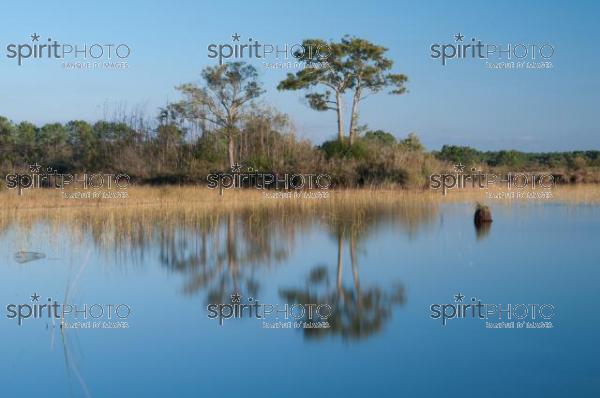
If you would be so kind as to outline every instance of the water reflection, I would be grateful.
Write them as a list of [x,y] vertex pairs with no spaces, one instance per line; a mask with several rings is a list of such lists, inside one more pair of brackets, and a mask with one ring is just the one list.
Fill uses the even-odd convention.
[[[57,212],[32,215],[25,218],[4,219],[0,224],[5,232],[11,226],[29,231],[39,222],[52,229],[61,230],[63,235],[81,245],[88,238],[107,259],[106,263],[134,267],[157,261],[163,267],[184,277],[181,293],[185,295],[200,295],[205,303],[227,303],[232,292],[239,292],[244,296],[258,297],[262,284],[269,284],[270,270],[283,266],[292,254],[305,249],[299,246],[297,238],[313,227],[327,232],[337,244],[337,257],[331,259],[330,265],[318,265],[308,272],[307,279],[299,286],[274,286],[281,298],[289,303],[330,303],[336,310],[330,321],[331,329],[304,329],[307,338],[330,335],[354,339],[366,337],[379,331],[392,314],[392,307],[406,300],[402,283],[398,280],[391,289],[373,282],[368,286],[362,286],[358,251],[363,243],[381,229],[413,235],[422,227],[431,223],[437,216],[437,207],[432,204],[398,205],[389,203],[365,206],[347,205],[343,206],[308,208],[268,207],[208,214],[187,210],[85,210],[61,215]],[[344,252],[350,255],[350,268],[344,267]],[[347,285],[343,281],[346,272],[353,282]]]
[[480,240],[486,238],[489,234],[491,230],[491,227],[492,223],[490,222],[485,222],[483,223],[474,223],[475,230],[477,239]]
[[[304,389],[289,389],[306,370],[338,381],[356,374],[344,396],[442,395],[453,382],[457,358],[461,358],[457,373],[471,372],[476,384],[466,394],[473,397],[485,390],[511,394],[504,379],[492,380],[487,375],[506,371],[506,364],[520,357],[519,366],[509,376],[530,390],[546,396],[593,379],[598,350],[588,343],[597,335],[598,321],[580,308],[581,297],[598,300],[597,238],[600,209],[596,206],[572,206],[540,203],[494,207],[493,231],[483,240],[477,240],[471,203],[430,206],[426,203],[414,205],[323,206],[319,208],[263,208],[207,214],[193,209],[109,209],[0,213],[0,256],[3,260],[2,303],[29,303],[32,292],[74,303],[127,303],[132,309],[131,328],[120,330],[52,330],[56,348],[48,350],[49,331],[43,329],[45,320],[31,318],[24,327],[5,319],[2,328],[4,367],[2,382],[4,395],[57,396],[110,396],[115,391],[124,396],[166,396],[193,397],[219,394],[225,384],[229,395],[248,395],[248,391],[289,390],[292,397],[306,395]],[[453,320],[447,328],[429,317],[431,303],[453,302],[453,294],[460,293],[495,303],[540,302],[571,310],[557,312],[557,327],[550,330],[490,330],[476,319]],[[242,295],[258,297],[261,303],[329,302],[336,310],[327,329],[263,330],[256,319],[228,319],[223,326],[208,318],[205,304],[214,298],[227,303],[234,288]],[[551,384],[534,382],[546,376],[549,351],[543,347],[553,347],[552,356],[569,368],[580,368],[581,372],[562,372]],[[256,371],[235,372],[235,384],[226,370],[251,358],[250,367],[269,377],[256,379]],[[19,264],[13,255],[19,251],[46,253],[46,258]],[[339,383],[320,383],[319,395],[340,396]],[[485,354],[456,343],[467,336],[473,347],[501,347]],[[402,367],[403,383],[398,383],[398,357],[415,366]],[[29,382],[32,362],[45,371],[36,373],[36,383]],[[438,374],[437,383],[423,382],[423,375]],[[512,256],[489,256],[510,247]],[[578,296],[564,290],[565,285],[578,286]],[[596,391],[596,384],[588,384],[581,391]],[[129,376],[106,380],[105,374]]]
[[15,259],[17,262],[22,264],[25,263],[37,260],[42,259],[46,257],[44,253],[20,251],[15,253]]
[[[285,288],[280,290],[280,296],[290,303],[328,303],[335,308],[333,316],[328,319],[331,328],[304,328],[303,332],[307,338],[318,338],[328,335],[338,335],[343,338],[358,339],[367,337],[379,331],[390,316],[392,306],[396,304],[403,304],[405,300],[404,288],[402,284],[396,282],[396,287],[390,291],[386,291],[378,286],[361,287],[359,267],[357,262],[356,249],[358,235],[353,231],[340,226],[337,235],[338,248],[337,259],[337,270],[334,284],[329,273],[329,268],[325,265],[313,267],[302,288]],[[344,268],[343,263],[343,254],[345,237],[349,242],[349,247],[351,262],[352,286],[344,286],[343,281]],[[344,236],[347,230],[349,235]]]
[[[67,374],[67,378],[70,394],[72,397],[75,391],[80,391],[82,396],[89,397],[93,396],[90,393],[86,380],[80,369],[78,362],[73,353],[73,345],[70,340],[70,337],[77,339],[77,333],[70,331],[69,334],[65,333],[65,329],[60,328],[61,343],[63,348],[63,355],[65,363],[65,367]],[[53,326],[52,335],[54,339],[54,331],[55,327]]]

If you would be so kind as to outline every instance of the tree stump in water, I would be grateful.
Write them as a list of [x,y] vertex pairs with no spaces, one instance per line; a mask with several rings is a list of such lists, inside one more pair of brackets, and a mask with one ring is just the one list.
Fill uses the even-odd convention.
[[476,225],[481,225],[486,223],[490,223],[493,221],[491,211],[489,207],[485,205],[479,204],[477,204],[477,205],[474,216],[474,221]]

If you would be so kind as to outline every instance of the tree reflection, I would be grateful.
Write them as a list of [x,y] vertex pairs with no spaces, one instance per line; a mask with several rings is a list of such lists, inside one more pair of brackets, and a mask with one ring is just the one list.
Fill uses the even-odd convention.
[[160,260],[167,268],[185,274],[186,280],[183,290],[186,294],[194,294],[201,291],[205,291],[207,303],[215,303],[228,302],[231,292],[243,292],[248,295],[256,296],[260,286],[257,273],[260,268],[269,268],[284,261],[290,253],[293,243],[290,232],[277,225],[277,220],[271,219],[265,214],[247,213],[237,214],[232,212],[220,216],[212,222],[200,224],[195,228],[184,231],[180,229],[167,234],[160,234]]
[[[335,284],[331,283],[328,266],[322,265],[313,268],[305,282],[305,286],[300,288],[282,289],[279,294],[290,303],[318,304],[325,303],[334,307],[333,315],[328,318],[329,328],[308,328],[302,329],[306,338],[321,338],[328,335],[338,335],[346,339],[359,339],[368,337],[380,331],[385,323],[391,317],[393,305],[404,304],[405,300],[404,287],[400,284],[396,284],[393,288],[385,290],[377,286],[362,287],[360,281],[360,275],[356,251],[358,241],[365,238],[367,230],[366,225],[351,219],[338,219],[334,226],[337,243],[337,267]],[[351,286],[346,286],[343,281],[344,271],[344,240],[349,242],[349,251],[351,266],[352,282]]]

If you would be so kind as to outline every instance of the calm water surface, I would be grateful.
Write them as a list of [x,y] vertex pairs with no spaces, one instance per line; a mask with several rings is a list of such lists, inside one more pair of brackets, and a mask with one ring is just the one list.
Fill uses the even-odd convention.
[[[495,220],[488,230],[476,230],[472,222],[472,205],[415,206],[408,209],[368,209],[328,214],[237,213],[202,217],[151,214],[105,219],[103,215],[65,219],[43,218],[0,224],[1,372],[2,397],[128,397],[281,396],[490,397],[518,396],[531,397],[600,396],[600,349],[597,343],[600,320],[595,306],[600,302],[599,280],[600,206],[538,203],[493,207]],[[208,317],[207,304],[228,303],[233,292],[267,303],[282,304],[306,301],[327,303],[337,309],[329,329],[264,329],[259,319],[227,319],[223,325]],[[479,319],[453,319],[445,326],[430,317],[432,303],[454,303],[457,292],[490,303],[549,303],[555,306],[552,329],[487,329]],[[32,304],[31,294],[74,303],[127,304],[131,309],[128,329],[63,329],[48,319],[25,319],[22,325],[6,317],[8,304]],[[44,253],[44,258],[32,259],[14,254],[21,251]]]

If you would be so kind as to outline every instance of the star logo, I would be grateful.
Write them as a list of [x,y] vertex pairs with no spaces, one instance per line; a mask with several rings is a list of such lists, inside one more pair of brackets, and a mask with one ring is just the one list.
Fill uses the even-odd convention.
[[232,36],[233,41],[240,41],[240,35],[239,35],[236,33],[233,35]]
[[38,293],[35,293],[31,296],[32,300],[30,301],[35,302],[39,301],[40,296],[38,295],[36,294]]
[[465,296],[460,293],[459,293],[455,295],[454,294],[455,302],[463,302]]
[[40,36],[36,33],[32,34],[30,37],[32,38],[32,42],[39,41]]
[[463,35],[459,33],[458,33],[454,35],[455,41],[460,41],[462,42],[464,38],[464,35]]
[[231,170],[233,173],[237,173],[241,172],[241,165],[237,163],[235,163],[235,164],[231,166]]
[[464,171],[465,165],[461,164],[463,163],[459,163],[454,166],[455,171],[462,173]]
[[231,298],[231,302],[234,303],[240,303],[241,299],[241,295],[237,294],[239,293],[235,293],[230,296]]
[[41,167],[37,162],[34,164],[30,165],[30,171],[33,173],[39,173]]

